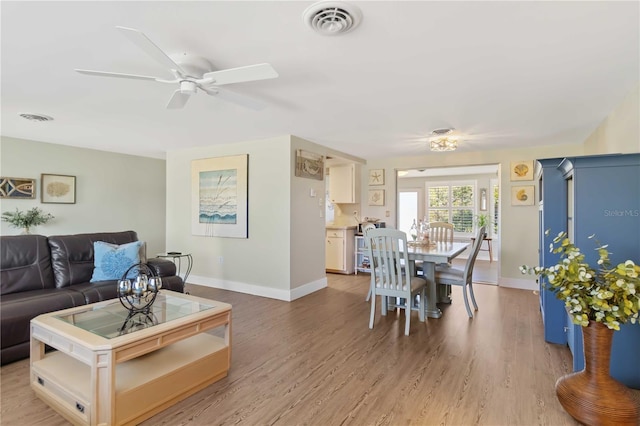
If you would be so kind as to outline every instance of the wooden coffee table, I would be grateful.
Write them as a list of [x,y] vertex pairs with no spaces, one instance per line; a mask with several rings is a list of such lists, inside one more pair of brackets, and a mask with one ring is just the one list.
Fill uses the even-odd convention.
[[[230,367],[231,349],[231,305],[167,290],[161,290],[149,314],[128,318],[128,312],[117,299],[41,315],[31,320],[31,386],[39,397],[73,424],[105,425],[118,424],[137,424],[226,376]],[[45,352],[45,344],[58,350]]]

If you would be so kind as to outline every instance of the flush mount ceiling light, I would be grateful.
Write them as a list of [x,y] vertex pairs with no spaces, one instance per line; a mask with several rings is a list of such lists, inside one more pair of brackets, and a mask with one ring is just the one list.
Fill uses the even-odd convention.
[[447,137],[440,137],[442,138],[435,139],[430,141],[430,147],[431,151],[441,152],[448,151],[453,151],[457,149],[457,145],[458,141],[456,139],[452,139]]
[[321,1],[308,7],[303,14],[303,19],[306,24],[315,31],[323,35],[334,35],[343,34],[356,28],[362,19],[362,15],[358,7],[339,1]]
[[31,121],[42,122],[52,121],[54,120],[52,117],[40,114],[24,113],[20,113],[19,116],[23,118]]
[[450,134],[456,129],[450,128],[440,128],[432,131],[431,134],[433,136],[430,140],[430,147],[431,151],[439,152],[452,151],[457,150],[457,139],[444,136]]

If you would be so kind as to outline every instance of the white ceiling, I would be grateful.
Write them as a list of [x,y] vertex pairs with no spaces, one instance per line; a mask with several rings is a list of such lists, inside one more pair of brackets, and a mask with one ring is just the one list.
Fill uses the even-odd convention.
[[[463,136],[459,151],[582,142],[638,83],[640,72],[640,2],[545,2],[455,2],[391,1],[353,2],[362,10],[362,24],[352,32],[334,38],[316,34],[304,25],[301,14],[313,1],[96,2],[1,2],[2,135],[160,158],[169,150],[236,142],[292,134],[365,159],[427,154],[425,139],[434,128],[455,127]],[[267,102],[267,109],[254,111],[202,94],[193,97],[182,111],[164,109],[175,87],[154,82],[83,76],[72,70],[79,68],[168,77],[166,70],[114,29],[116,25],[139,29],[168,53],[188,52],[206,57],[219,69],[268,62],[279,72],[280,78],[234,85],[234,91]],[[54,122],[34,123],[17,116],[25,112],[54,116]]]

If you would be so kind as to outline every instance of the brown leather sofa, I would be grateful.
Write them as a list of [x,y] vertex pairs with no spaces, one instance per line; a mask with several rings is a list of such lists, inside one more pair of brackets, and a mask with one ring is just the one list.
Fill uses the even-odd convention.
[[[117,280],[91,282],[94,266],[94,256],[93,243],[97,240],[119,245],[137,241],[137,234],[133,230],[124,232],[100,233],[54,236],[31,235],[5,236],[0,237],[0,360],[2,365],[21,359],[29,357],[30,343],[30,320],[40,314],[115,298],[117,297]],[[177,276],[175,264],[168,259],[148,258],[147,263],[162,280],[163,288],[184,293],[184,284],[181,278]]]

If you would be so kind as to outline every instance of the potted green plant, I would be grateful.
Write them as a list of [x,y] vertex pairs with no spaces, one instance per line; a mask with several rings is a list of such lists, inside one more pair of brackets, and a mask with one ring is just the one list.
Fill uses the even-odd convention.
[[489,215],[485,214],[478,214],[476,217],[476,223],[478,227],[479,228],[483,226],[487,227],[488,228],[491,221]]
[[31,227],[47,223],[50,220],[54,218],[54,216],[48,213],[44,213],[40,208],[35,207],[25,212],[20,211],[16,208],[16,212],[2,212],[2,221],[7,222],[13,227],[18,228],[23,228],[23,234],[29,234]]
[[544,278],[544,285],[564,302],[573,323],[581,325],[584,343],[585,369],[562,377],[556,382],[556,392],[561,404],[572,417],[584,424],[598,424],[635,425],[640,424],[640,409],[625,386],[609,376],[611,346],[614,330],[620,330],[620,325],[629,322],[634,324],[638,321],[640,308],[640,268],[631,259],[612,267],[607,246],[596,243],[598,255],[597,266],[593,267],[585,262],[585,254],[569,240],[566,232],[561,232],[553,240],[549,251],[561,255],[557,264],[547,267],[531,267],[524,265],[520,267],[522,273],[536,274]]

